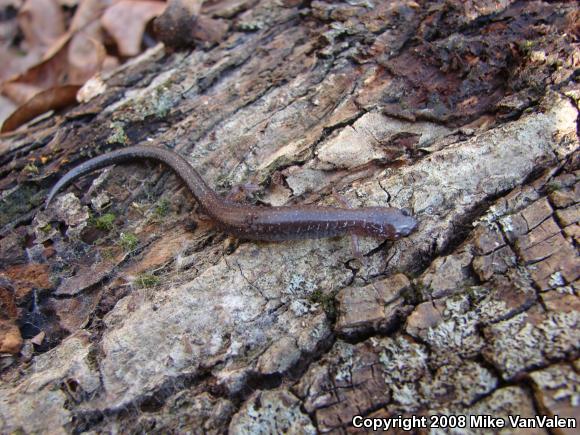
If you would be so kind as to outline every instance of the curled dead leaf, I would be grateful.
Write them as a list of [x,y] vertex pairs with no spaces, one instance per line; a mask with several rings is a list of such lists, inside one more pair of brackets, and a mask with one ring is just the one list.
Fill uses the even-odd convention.
[[105,12],[101,20],[104,29],[112,36],[116,43],[120,54],[127,57],[137,55],[141,50],[141,44],[147,23],[164,11],[166,4],[162,2],[149,0],[122,0],[110,6]]
[[39,115],[50,110],[58,110],[76,102],[76,94],[80,87],[77,85],[66,85],[49,89],[41,92],[37,94],[28,101],[22,105],[5,120],[0,131],[3,133],[11,131],[15,129]]
[[31,47],[41,46],[46,47],[53,43],[57,38],[65,32],[64,18],[62,10],[58,3],[54,0],[26,0],[19,12],[18,17],[19,26],[26,40]]
[[[98,18],[106,2],[101,0],[88,0],[79,5],[69,31],[57,37],[46,52],[42,61],[31,67],[26,71],[5,82],[2,86],[2,93],[21,105],[4,121],[1,131],[6,132],[13,130],[26,122],[47,111],[64,107],[76,102],[76,92],[84,82],[101,69],[106,57],[106,51],[102,41],[102,32]],[[37,0],[41,1],[54,1],[52,0]]]
[[0,44],[0,59],[2,59],[2,68],[0,68],[0,83],[16,75],[21,73],[39,62],[43,55],[37,50],[32,50],[26,53],[23,53],[13,47]]
[[[1,91],[8,96],[8,90],[14,83],[25,84],[36,87],[41,90],[50,88],[56,84],[65,82],[68,72],[68,65],[66,61],[67,53],[63,50],[59,50],[54,56],[35,65],[23,73],[4,83]],[[14,101],[21,102],[19,99]]]
[[[13,130],[39,115],[52,109],[59,109],[75,102],[75,94],[80,86],[100,71],[109,70],[118,65],[118,58],[106,54],[103,29],[113,38],[122,56],[134,56],[140,53],[144,34],[148,22],[165,11],[167,3],[156,0],[69,0],[26,0],[21,8],[19,18],[28,48],[36,53],[25,65],[29,65],[41,56],[41,60],[20,74],[2,82],[0,91],[20,106],[3,123],[1,131],[6,132]],[[216,42],[222,39],[228,27],[226,22],[199,15],[203,0],[173,0],[168,3],[173,8],[164,31],[181,40],[187,46],[191,46],[194,40]],[[101,81],[88,87],[78,95],[85,101],[102,92],[104,88]],[[67,31],[64,24],[63,4],[77,7]],[[15,69],[7,62],[7,71],[22,71],[23,67]],[[0,77],[8,78],[7,72]]]
[[3,94],[10,98],[14,102],[18,104],[22,104],[27,101],[31,98],[36,94],[42,91],[42,88],[33,84],[28,83],[14,82],[8,82],[2,87]]
[[82,0],[79,5],[71,22],[69,32],[75,32],[84,28],[90,23],[99,20],[105,9],[111,4],[110,0]]
[[51,58],[61,51],[69,42],[76,32],[82,31],[89,36],[100,41],[100,26],[99,19],[105,7],[109,2],[106,0],[84,0],[79,5],[73,17],[68,31],[55,41],[49,48],[44,55],[43,60],[47,60]]
[[92,38],[84,32],[78,32],[72,38],[68,47],[69,78],[68,76],[69,83],[78,84],[82,84],[100,70],[106,55],[106,50],[102,43],[98,40]]
[[9,99],[6,97],[0,95],[0,124],[16,109],[16,105]]

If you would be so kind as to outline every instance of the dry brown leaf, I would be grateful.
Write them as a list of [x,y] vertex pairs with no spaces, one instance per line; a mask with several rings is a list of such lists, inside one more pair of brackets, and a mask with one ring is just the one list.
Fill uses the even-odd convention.
[[16,105],[9,99],[7,97],[1,96],[0,97],[0,124],[16,109]]
[[76,94],[80,87],[76,85],[66,85],[49,89],[39,93],[22,105],[5,120],[2,126],[1,132],[3,133],[11,131],[15,129],[39,115],[48,111],[60,109],[76,102]]
[[0,58],[2,61],[2,68],[0,68],[0,84],[4,81],[21,73],[39,62],[42,57],[42,53],[36,50],[23,54],[14,48],[7,46],[0,46]]
[[65,32],[64,17],[61,8],[55,0],[26,0],[19,12],[18,17],[18,23],[30,48],[36,48],[39,46],[45,48],[52,44],[57,38]]
[[[21,106],[5,120],[2,128],[3,132],[12,130],[42,113],[52,109],[59,109],[75,101],[76,90],[87,80],[103,68],[105,62],[109,69],[119,64],[117,59],[107,55],[103,40],[101,22],[107,25],[108,32],[114,37],[121,54],[125,56],[133,56],[140,52],[143,35],[147,23],[156,16],[162,13],[166,6],[164,2],[152,0],[86,0],[79,2],[69,29],[65,32],[61,5],[64,0],[26,0],[21,9],[19,17],[26,39],[31,49],[30,53],[36,53],[26,64],[38,58],[43,51],[42,60],[18,75],[2,83],[1,92]],[[3,71],[21,71],[23,67],[12,69],[9,59]],[[6,79],[8,74],[0,73],[0,78]],[[7,54],[15,54],[10,51],[4,50]]]
[[68,53],[69,73],[68,82],[74,84],[82,84],[100,70],[106,55],[106,51],[102,42],[89,36],[83,31],[75,33],[68,46]]
[[41,57],[42,52],[35,50],[25,52],[17,47],[13,46],[14,42],[21,38],[21,31],[18,24],[18,16],[12,16],[9,11],[14,10],[18,10],[22,5],[13,0],[0,0],[0,13],[5,16],[0,17],[0,57],[1,61],[0,76],[0,82],[12,76],[21,72],[38,61]]
[[[43,61],[30,68],[23,73],[2,84],[2,93],[23,106],[6,119],[2,130],[12,129],[43,112],[52,109],[57,109],[63,106],[62,101],[69,101],[67,92],[71,92],[69,85],[73,85],[77,88],[100,69],[106,57],[106,52],[101,40],[102,34],[97,14],[98,7],[102,2],[88,0],[83,8],[82,4],[75,15],[76,21],[76,31],[69,31],[58,38],[47,52]],[[56,107],[47,107],[51,101]]]
[[99,19],[107,7],[111,4],[111,0],[83,0],[76,11],[71,23],[69,31],[74,32],[82,29],[92,22]]
[[[109,0],[84,0],[79,6],[73,17],[69,30],[53,43],[51,47],[47,51],[44,56],[43,60],[47,60],[55,55],[67,44],[77,31],[81,30],[86,31],[88,27],[95,28],[100,29],[98,22],[105,8],[110,2]],[[95,30],[89,30],[88,33],[92,35]],[[100,35],[98,38],[94,35],[92,36],[96,39],[101,40]],[[90,26],[96,22],[97,26]]]
[[63,46],[53,57],[37,65],[18,77],[4,84],[2,88],[3,93],[21,105],[15,112],[6,119],[2,127],[2,132],[10,131],[42,113],[52,109],[59,109],[68,105],[75,101],[76,92],[85,81],[99,71],[106,56],[105,49],[101,42],[89,37],[83,32],[76,32],[68,43]]
[[141,50],[141,44],[147,23],[164,11],[166,4],[158,1],[138,0],[122,0],[107,8],[101,20],[104,29],[112,36],[116,43],[120,54],[123,56],[136,56]]
[[[7,96],[16,83],[21,84],[25,84],[36,87],[41,90],[50,88],[57,84],[64,84],[68,75],[67,51],[62,48],[50,58],[42,61],[21,74],[4,83],[2,87],[2,92]],[[19,99],[14,102],[24,102]]]
[[59,37],[48,49],[44,54],[41,61],[45,61],[49,60],[62,50],[62,49],[70,40],[72,33],[69,31]]
[[30,83],[11,82],[4,85],[3,89],[3,93],[14,102],[18,104],[22,104],[31,98],[36,94],[42,91],[42,88]]

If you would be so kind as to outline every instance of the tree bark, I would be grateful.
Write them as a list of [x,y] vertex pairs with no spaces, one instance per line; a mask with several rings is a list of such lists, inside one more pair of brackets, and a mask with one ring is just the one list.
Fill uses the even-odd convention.
[[[357,430],[355,416],[388,418],[452,414],[463,432],[483,432],[468,415],[515,416],[578,417],[579,292],[578,75],[578,8],[573,2],[345,1],[239,1],[210,2],[202,12],[230,25],[222,42],[172,53],[158,45],[103,79],[104,91],[86,103],[1,138],[0,347],[1,356],[0,432],[231,432],[342,433]],[[238,184],[251,183],[261,186],[255,202],[269,206],[304,203],[336,205],[332,191],[341,193],[353,207],[379,205],[410,209],[419,222],[418,231],[396,242],[361,239],[364,265],[354,258],[348,238],[268,243],[233,241],[212,227],[181,183],[167,168],[139,161],[84,178],[61,194],[47,211],[39,209],[50,187],[69,169],[92,156],[134,144],[168,147],[187,158],[222,195]]]

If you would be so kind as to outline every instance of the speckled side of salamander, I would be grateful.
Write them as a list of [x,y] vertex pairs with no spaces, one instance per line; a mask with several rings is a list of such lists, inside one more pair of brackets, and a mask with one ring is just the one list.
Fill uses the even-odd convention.
[[394,240],[408,235],[417,227],[417,221],[402,210],[388,207],[342,208],[310,206],[292,206],[272,207],[245,205],[223,199],[208,186],[194,168],[180,155],[165,148],[142,146],[133,146],[114,151],[91,159],[72,169],[57,182],[50,192],[45,203],[46,208],[58,192],[79,177],[98,169],[122,162],[132,162],[144,159],[158,161],[167,165],[181,178],[207,215],[224,231],[243,239],[278,241],[284,240],[329,237],[350,233]]

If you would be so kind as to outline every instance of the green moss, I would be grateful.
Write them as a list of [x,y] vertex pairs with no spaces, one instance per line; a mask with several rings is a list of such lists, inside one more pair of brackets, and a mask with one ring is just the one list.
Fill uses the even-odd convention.
[[[109,261],[114,259],[117,253],[118,252],[116,252],[118,248],[112,247],[108,246],[110,247],[104,247],[100,249],[100,254],[101,258],[105,261]],[[100,239],[95,242],[95,244],[99,244],[101,239]]]
[[46,198],[46,190],[40,190],[29,197],[29,204],[34,207],[44,204],[44,202]]
[[87,363],[89,367],[96,370],[99,369],[99,362],[98,349],[93,346],[91,346],[87,354],[86,359]]
[[557,191],[562,190],[563,187],[559,182],[555,181],[551,181],[546,185],[546,189],[547,193],[552,193]]
[[5,196],[0,203],[0,227],[27,213],[34,207],[36,206],[39,200],[39,192],[35,186],[27,183],[23,183],[16,188],[16,189]]
[[154,211],[155,216],[160,218],[165,216],[169,213],[170,209],[170,203],[168,199],[164,198],[162,198],[156,205]]
[[155,96],[152,100],[153,104],[151,114],[158,118],[166,118],[174,104],[171,94],[168,88],[164,86],[156,89],[155,92]]
[[45,225],[44,226],[39,228],[40,230],[41,231],[46,234],[50,233],[50,232],[52,229],[52,227],[50,223],[49,223]]
[[105,141],[109,144],[118,143],[122,144],[126,144],[129,140],[124,130],[124,124],[120,122],[112,122],[110,125],[111,133]]
[[169,115],[171,108],[175,106],[175,97],[172,93],[168,84],[155,88],[151,96],[142,99],[137,102],[131,108],[134,113],[131,117],[132,121],[144,120],[149,117],[152,117],[158,119],[164,119]]
[[431,292],[430,287],[423,285],[412,285],[402,291],[401,296],[407,305],[416,305],[424,301],[428,296]]
[[337,311],[336,302],[335,298],[336,292],[332,292],[328,294],[326,294],[319,289],[316,289],[309,297],[310,302],[320,304],[328,318],[335,321],[337,315]]
[[534,41],[526,40],[520,42],[519,45],[520,50],[524,53],[529,54],[532,50],[535,44]]
[[150,273],[143,273],[138,275],[134,282],[137,287],[142,288],[148,288],[153,287],[159,285],[160,281],[161,281],[160,278]]
[[39,170],[37,166],[33,163],[28,163],[28,164],[24,166],[23,171],[24,173],[29,174],[38,174],[39,172]]
[[464,286],[464,293],[468,298],[470,302],[473,306],[477,306],[481,301],[484,298],[489,295],[490,291],[487,287],[479,286]]
[[111,231],[115,227],[115,223],[116,217],[113,213],[107,213],[99,217],[91,217],[90,222],[94,227],[100,230],[105,231]]
[[119,244],[125,251],[130,252],[135,250],[138,244],[139,240],[134,234],[130,233],[121,233],[119,241]]

